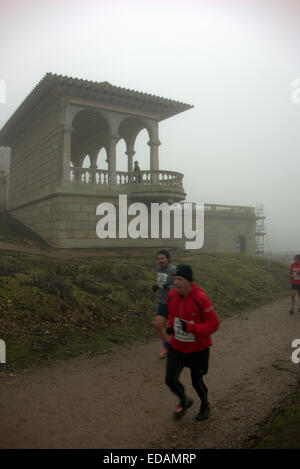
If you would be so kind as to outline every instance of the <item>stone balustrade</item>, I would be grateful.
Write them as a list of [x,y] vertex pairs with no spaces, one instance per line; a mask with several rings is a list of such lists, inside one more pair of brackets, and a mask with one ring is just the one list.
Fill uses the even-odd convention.
[[103,185],[108,184],[108,171],[99,169],[89,168],[84,168],[72,167],[70,171],[70,178],[71,182]]
[[230,215],[242,215],[242,214],[255,216],[255,208],[253,207],[237,206],[225,205],[209,204],[205,204],[203,209],[207,212],[215,213],[218,212],[218,213],[222,212],[223,214],[227,213]]
[[[131,173],[120,171],[116,171],[116,185],[126,185],[131,184],[143,186],[155,185],[176,187],[179,188],[183,188],[182,179],[183,181],[183,174],[177,172],[160,170],[156,171],[146,170],[148,171],[131,172]],[[80,183],[106,185],[108,184],[108,170],[92,168],[86,168],[72,167],[70,170],[70,178],[71,182]]]

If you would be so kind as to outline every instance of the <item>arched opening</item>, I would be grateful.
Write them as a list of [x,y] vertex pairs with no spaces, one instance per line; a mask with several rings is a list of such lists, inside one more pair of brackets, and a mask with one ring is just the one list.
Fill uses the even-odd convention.
[[118,171],[127,172],[128,170],[128,161],[126,153],[127,149],[126,148],[126,144],[123,138],[117,143],[116,152],[116,170]]
[[[127,151],[134,152],[133,159],[133,161],[137,161],[141,170],[150,170],[150,148],[147,143],[150,139],[150,134],[147,128],[147,124],[140,119],[131,117],[123,120],[120,125],[118,131],[119,136],[128,144],[122,148],[120,143],[120,149],[124,150],[123,154]],[[122,153],[118,148],[118,155],[117,164],[119,164],[118,168],[125,167]],[[126,164],[126,172],[128,169],[128,158],[125,158]],[[134,163],[131,165],[134,166]]]
[[105,147],[102,147],[99,152],[96,159],[96,164],[98,169],[108,170],[108,156]]
[[143,171],[151,169],[150,168],[150,148],[148,144],[149,138],[149,137],[148,133],[146,129],[142,129],[137,136],[135,143],[135,150],[134,161],[137,161],[141,170]]
[[86,155],[83,160],[82,164],[82,168],[90,168],[91,166],[91,161],[89,155]]
[[107,141],[109,133],[109,128],[106,119],[96,111],[92,110],[84,110],[79,112],[76,115],[73,120],[72,125],[74,129],[72,133],[71,142],[71,159],[74,165],[77,167],[82,155],[86,155],[98,148],[104,146]]

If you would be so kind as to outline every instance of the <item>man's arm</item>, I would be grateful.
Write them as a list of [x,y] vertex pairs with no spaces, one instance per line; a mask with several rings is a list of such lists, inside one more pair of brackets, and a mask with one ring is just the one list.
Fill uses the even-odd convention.
[[186,328],[186,332],[194,334],[197,341],[197,337],[201,338],[202,337],[211,335],[214,332],[219,328],[220,322],[215,311],[211,301],[206,295],[203,295],[200,300],[199,303],[201,307],[204,322],[197,324],[186,323],[185,330]]
[[172,312],[172,308],[170,308],[170,304],[172,300],[172,293],[171,292],[171,295],[169,291],[167,299],[168,311],[168,320],[166,328],[166,330],[169,335],[173,333],[174,333],[174,313]]

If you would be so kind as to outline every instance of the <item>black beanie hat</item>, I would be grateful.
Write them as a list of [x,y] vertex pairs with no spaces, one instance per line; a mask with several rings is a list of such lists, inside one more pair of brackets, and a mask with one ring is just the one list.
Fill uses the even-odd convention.
[[193,280],[193,274],[192,270],[190,266],[185,264],[182,264],[177,266],[176,270],[173,275],[177,275],[184,278],[190,282],[194,281]]

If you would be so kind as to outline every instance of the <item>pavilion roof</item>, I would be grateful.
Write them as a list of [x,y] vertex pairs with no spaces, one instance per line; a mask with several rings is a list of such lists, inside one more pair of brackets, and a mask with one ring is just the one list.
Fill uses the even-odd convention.
[[30,114],[37,115],[58,100],[64,97],[89,101],[93,101],[98,105],[120,106],[124,108],[128,109],[132,112],[145,113],[153,115],[160,121],[192,108],[194,106],[177,101],[113,85],[106,81],[102,82],[97,82],[64,76],[50,73],[47,73],[33,89],[20,105],[0,131],[0,145],[10,145],[10,134],[19,126],[24,127],[24,121]]

